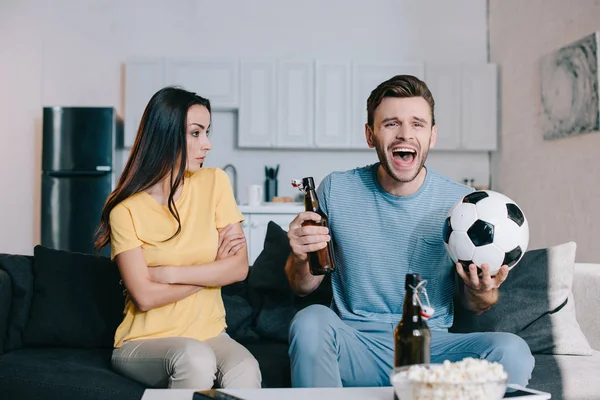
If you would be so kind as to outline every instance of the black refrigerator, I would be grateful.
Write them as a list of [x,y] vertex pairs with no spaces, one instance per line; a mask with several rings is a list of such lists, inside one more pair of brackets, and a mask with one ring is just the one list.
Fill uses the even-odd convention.
[[[113,189],[115,180],[114,172],[115,150],[118,133],[122,128],[122,122],[117,116],[113,107],[44,107],[43,112],[43,124],[41,214],[41,245],[55,249],[92,254],[97,254],[94,249],[95,233],[99,223],[101,212],[107,197]],[[110,250],[107,246],[100,254],[110,256]]]

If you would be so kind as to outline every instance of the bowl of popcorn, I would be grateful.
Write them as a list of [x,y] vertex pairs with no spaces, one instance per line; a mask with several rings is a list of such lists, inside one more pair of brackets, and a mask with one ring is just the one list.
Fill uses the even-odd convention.
[[457,362],[446,361],[442,364],[420,364],[395,368],[389,376],[395,393],[400,400],[451,400],[498,400],[503,398],[508,384],[508,376],[501,364],[472,358],[467,358]]

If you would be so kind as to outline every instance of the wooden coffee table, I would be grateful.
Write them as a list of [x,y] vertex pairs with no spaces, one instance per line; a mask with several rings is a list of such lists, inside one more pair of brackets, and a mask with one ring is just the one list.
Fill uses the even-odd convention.
[[[222,389],[223,392],[236,396],[244,400],[302,400],[306,399],[313,400],[393,400],[393,387],[362,387],[360,388],[302,388],[284,389],[280,388],[266,389]],[[147,389],[144,393],[142,400],[192,400],[194,390],[190,389]],[[527,395],[512,397],[512,399],[533,400],[547,400],[551,398],[550,394],[530,389],[524,389],[515,385],[509,385],[509,387],[522,390],[528,392]]]

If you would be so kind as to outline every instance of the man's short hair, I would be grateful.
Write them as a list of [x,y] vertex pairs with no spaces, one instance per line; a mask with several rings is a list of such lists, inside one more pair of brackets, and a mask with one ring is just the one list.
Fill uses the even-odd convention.
[[376,109],[381,103],[384,98],[389,97],[404,98],[417,97],[421,97],[426,100],[430,107],[431,112],[432,126],[435,125],[434,110],[435,103],[432,95],[427,85],[423,81],[416,77],[411,75],[397,75],[381,83],[371,93],[367,101],[368,124],[373,130],[374,120],[374,113]]

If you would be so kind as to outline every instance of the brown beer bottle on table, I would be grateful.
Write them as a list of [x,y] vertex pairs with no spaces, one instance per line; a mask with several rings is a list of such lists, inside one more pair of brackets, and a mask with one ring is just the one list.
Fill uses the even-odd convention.
[[[405,296],[402,317],[395,330],[394,335],[395,343],[394,366],[398,367],[417,364],[430,364],[431,334],[430,330],[421,314],[421,307],[417,299],[420,294],[414,290],[421,280],[420,274],[406,274],[405,285]],[[393,398],[397,399],[396,394]]]
[[[330,240],[325,248],[312,252],[308,254],[308,259],[310,271],[312,275],[323,275],[333,272],[335,269],[333,254],[333,246],[331,240]],[[303,226],[310,225],[321,226],[328,227],[328,220],[327,216],[320,207],[318,198],[316,193],[314,181],[313,177],[306,177],[302,179],[302,188],[305,192],[304,200],[305,210],[319,214],[321,216],[321,220],[317,222],[311,220],[303,222]]]

